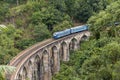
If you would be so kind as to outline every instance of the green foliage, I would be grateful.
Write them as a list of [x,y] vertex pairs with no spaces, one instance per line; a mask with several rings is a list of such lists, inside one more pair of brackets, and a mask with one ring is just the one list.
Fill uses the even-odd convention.
[[100,79],[105,80],[112,80],[112,76],[111,69],[110,67],[101,67],[98,72],[96,76],[97,79],[102,80]]
[[75,18],[77,18],[77,19],[81,21],[79,22],[86,22],[88,18],[92,15],[93,12],[90,5],[86,2],[88,0],[84,1],[86,0],[78,0],[77,3],[77,5],[79,5],[77,8],[77,12]]
[[66,11],[66,7],[65,0],[49,0],[50,5],[51,4],[57,9],[62,12],[65,12]]
[[35,44],[36,41],[31,39],[23,39],[17,42],[16,43],[16,48],[20,50],[23,50],[34,44]]
[[[120,37],[120,25],[115,25],[114,23],[120,21],[120,1],[118,0],[46,0],[28,0],[30,1],[19,0],[13,1],[15,0],[3,0],[5,1],[0,1],[0,3],[5,3],[0,5],[4,6],[0,8],[0,22],[2,22],[6,24],[12,23],[16,26],[14,27],[10,25],[5,28],[0,29],[0,64],[7,64],[12,57],[16,55],[19,51],[24,49],[32,45],[37,42],[44,40],[51,37],[51,33],[69,28],[72,26],[72,21],[79,22],[85,22],[87,21],[89,17],[91,17],[88,22],[91,26],[90,25],[90,30],[93,31],[93,37],[90,41],[82,42],[81,47],[79,51],[71,52],[70,57],[70,61],[68,62],[63,62],[61,63],[61,67],[60,74],[55,74],[53,78],[53,80],[120,80],[119,74],[120,58]],[[8,7],[12,5],[16,5],[15,4],[19,5],[19,6],[11,8]],[[106,5],[111,4],[108,6]]]
[[113,75],[113,80],[119,80],[120,78],[120,74],[119,73],[120,69],[119,65],[120,67],[120,61],[119,61],[117,62],[116,62],[113,68],[114,69],[112,73]]
[[35,33],[33,35],[36,41],[42,41],[43,40],[51,37],[51,34],[49,30],[48,30],[46,25],[42,23],[38,23],[40,24],[36,25],[32,28],[34,28],[33,32]]
[[51,34],[49,30],[48,30],[46,25],[42,23],[40,23],[37,25],[30,24],[28,28],[28,31],[26,31],[31,33],[28,35],[32,35],[30,36],[26,36],[25,34],[26,37],[22,39],[19,39],[16,43],[16,47],[21,50],[23,50],[36,43],[37,42],[44,40],[51,37]]
[[14,72],[12,71],[15,71],[15,67],[4,65],[0,65],[0,80],[6,80],[6,74],[10,74]]
[[54,26],[53,31],[54,32],[55,32],[67,29],[68,28],[72,27],[70,22],[68,21],[63,21],[63,22],[58,24]]
[[77,2],[78,1],[72,0],[64,0],[66,5],[66,13],[71,16],[72,19],[76,14],[77,12],[76,8],[78,7]]
[[99,0],[91,0],[93,1],[87,0],[77,0],[76,2],[77,4],[75,5],[78,5],[77,9],[77,13],[75,17],[79,20],[83,22],[86,22],[90,16],[91,16],[95,13],[101,11],[99,10],[104,10],[105,9],[107,5],[107,1],[103,0],[97,1]]
[[[105,56],[107,57],[105,57],[107,62],[113,64],[120,60],[120,53],[119,48],[120,50],[120,46],[117,42],[113,42],[105,46],[106,51],[105,49]],[[114,47],[113,48],[113,46],[114,46]],[[107,52],[107,53],[106,54],[106,52]]]
[[88,22],[88,23],[92,25],[90,27],[91,31],[93,31],[94,36],[97,37],[98,36],[95,36],[97,33],[95,32],[99,32],[101,35],[101,31],[102,33],[104,30],[105,33],[103,34],[108,34],[109,37],[115,37],[119,36],[118,32],[119,34],[119,24],[117,25],[115,25],[115,22],[119,22],[120,20],[119,21],[120,15],[119,17],[120,13],[119,15],[120,9],[120,4],[119,6],[120,1],[119,0],[115,2],[114,2],[107,6],[108,7],[104,10],[106,11],[102,11],[98,14],[96,14],[89,19]]
[[82,67],[81,74],[86,75],[90,74],[91,73],[96,72],[100,67],[102,63],[102,59],[101,61],[100,56],[96,55],[94,55],[90,57],[90,59],[85,60],[85,61],[82,66],[81,69]]
[[4,19],[6,15],[6,13],[8,13],[9,8],[9,4],[8,4],[4,2],[0,1],[0,5],[3,7],[0,7],[0,24],[3,20],[4,22]]
[[49,30],[51,31],[53,29],[53,25],[58,24],[58,23],[63,21],[64,20],[70,20],[69,16],[63,13],[62,13],[56,9],[55,9],[52,7],[45,7],[47,8],[42,8],[42,10],[37,12],[33,13],[31,20],[33,24],[39,24],[39,22],[41,22],[47,25]]
[[17,18],[15,22],[18,28],[19,27],[20,27],[24,24],[25,24],[24,20]]
[[76,19],[80,22],[86,22],[91,15],[93,15],[93,13],[99,12],[101,10],[105,9],[108,4],[109,4],[108,1],[104,0],[99,0],[101,1],[95,0],[90,1],[88,0],[61,0],[63,1],[57,0],[49,0],[50,5],[54,6],[55,8],[56,9],[57,9],[62,12],[67,13],[72,19]]
[[99,39],[95,42],[95,46],[98,47],[104,47],[104,46],[112,41],[112,38],[102,37],[104,38]]
[[21,31],[17,29],[15,29],[12,25],[8,25],[7,28],[3,29],[0,34],[0,64],[1,64],[5,63],[4,64],[8,63],[8,62],[12,57],[13,55],[14,57],[19,50],[16,48],[15,49],[15,44],[14,40],[18,41],[17,40],[21,37]]

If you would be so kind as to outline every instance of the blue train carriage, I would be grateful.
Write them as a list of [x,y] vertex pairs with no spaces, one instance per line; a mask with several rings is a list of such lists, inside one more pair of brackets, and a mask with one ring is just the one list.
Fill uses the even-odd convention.
[[86,25],[81,25],[83,26],[78,26],[71,28],[71,33],[82,32],[80,31],[88,30],[88,26]]
[[67,29],[62,31],[56,32],[53,34],[53,38],[56,39],[63,37],[70,34],[70,29]]

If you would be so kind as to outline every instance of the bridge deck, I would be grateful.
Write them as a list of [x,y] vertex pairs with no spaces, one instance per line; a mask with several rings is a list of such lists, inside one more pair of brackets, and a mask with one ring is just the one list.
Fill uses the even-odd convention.
[[[56,39],[56,40],[52,38],[45,40],[41,42],[39,42],[32,46],[26,49],[21,52],[11,60],[9,64],[10,66],[14,66],[17,67],[26,57],[27,56],[34,51],[41,47],[50,43],[52,43],[56,41],[63,40],[65,38],[67,38],[77,34],[78,34],[80,33],[75,33],[61,38],[60,39]],[[84,33],[85,33],[89,31],[84,31]],[[83,32],[82,31],[82,33],[83,33]]]

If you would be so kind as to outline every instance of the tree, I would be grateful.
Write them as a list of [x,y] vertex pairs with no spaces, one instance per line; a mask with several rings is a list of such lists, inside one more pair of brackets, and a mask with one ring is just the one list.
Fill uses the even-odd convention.
[[1,14],[0,19],[0,24],[3,20],[4,22],[4,19],[9,10],[9,4],[8,4],[4,2],[0,1],[0,3],[2,7],[0,7],[0,16]]
[[75,16],[77,12],[76,8],[78,7],[77,2],[76,4],[76,0],[64,0],[66,7],[66,13],[73,19]]
[[13,73],[15,71],[15,67],[4,65],[0,65],[0,80],[6,80],[6,74],[10,74],[9,75]]
[[90,28],[92,32],[93,30],[93,34],[97,35],[96,34],[95,32],[99,32],[100,34],[103,34],[101,33],[100,32],[102,31],[103,32],[103,31],[107,33],[105,34],[107,34],[112,37],[116,37],[114,36],[117,35],[117,31],[116,33],[117,29],[120,30],[117,28],[119,24],[118,24],[116,27],[115,22],[119,22],[120,20],[119,21],[120,17],[119,15],[120,15],[119,11],[120,13],[120,4],[119,6],[120,1],[115,1],[117,2],[112,3],[106,7],[108,8],[104,9],[106,10],[104,11],[99,12],[99,14],[96,14],[89,19],[88,22],[88,23],[91,24]]
[[46,25],[42,23],[38,23],[40,24],[34,26],[34,28],[33,35],[36,41],[39,42],[37,41],[42,41],[43,40],[51,37],[50,31],[48,30]]
[[50,31],[52,31],[54,25],[60,23],[58,22],[63,22],[61,21],[66,20],[70,21],[70,20],[69,16],[61,12],[56,9],[53,8],[55,7],[47,7],[45,8],[44,8],[40,11],[33,13],[32,18],[31,19],[32,23],[36,25],[37,23],[38,25],[40,21],[41,22],[45,24],[46,26],[47,24],[47,26]]
[[72,27],[71,25],[72,25],[70,22],[65,20],[66,21],[64,21],[61,23],[55,25],[53,29],[53,32],[61,31],[66,29]]
[[19,30],[14,28],[12,25],[8,25],[8,26],[0,31],[0,64],[7,64],[12,57],[13,55],[14,57],[19,50],[15,47],[15,41],[17,41],[20,37],[21,39],[21,31],[19,31]]
[[26,0],[5,0],[3,1],[11,4],[16,4],[17,6],[21,4],[22,3],[24,3],[28,1]]
[[61,12],[65,12],[66,11],[66,7],[65,0],[49,0],[49,4],[55,7],[55,9],[59,10]]

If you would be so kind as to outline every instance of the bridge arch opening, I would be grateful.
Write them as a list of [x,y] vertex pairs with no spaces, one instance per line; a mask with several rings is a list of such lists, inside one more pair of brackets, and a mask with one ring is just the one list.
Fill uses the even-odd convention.
[[22,80],[26,80],[28,78],[27,75],[27,71],[25,67],[23,67],[22,74]]
[[33,67],[32,62],[33,61],[29,60],[27,68],[28,70],[28,77],[29,75],[28,79],[32,79],[32,65]]
[[69,49],[66,42],[62,42],[61,45],[60,53],[60,57],[62,61],[69,61]]
[[60,62],[59,57],[59,52],[56,46],[54,46],[52,47],[52,51],[51,64],[51,73],[54,74],[59,71]]
[[69,47],[70,52],[72,50],[76,50],[78,47],[77,39],[73,38],[70,42]]
[[79,43],[79,49],[81,45],[81,44],[88,39],[87,35],[84,35],[80,38]]

